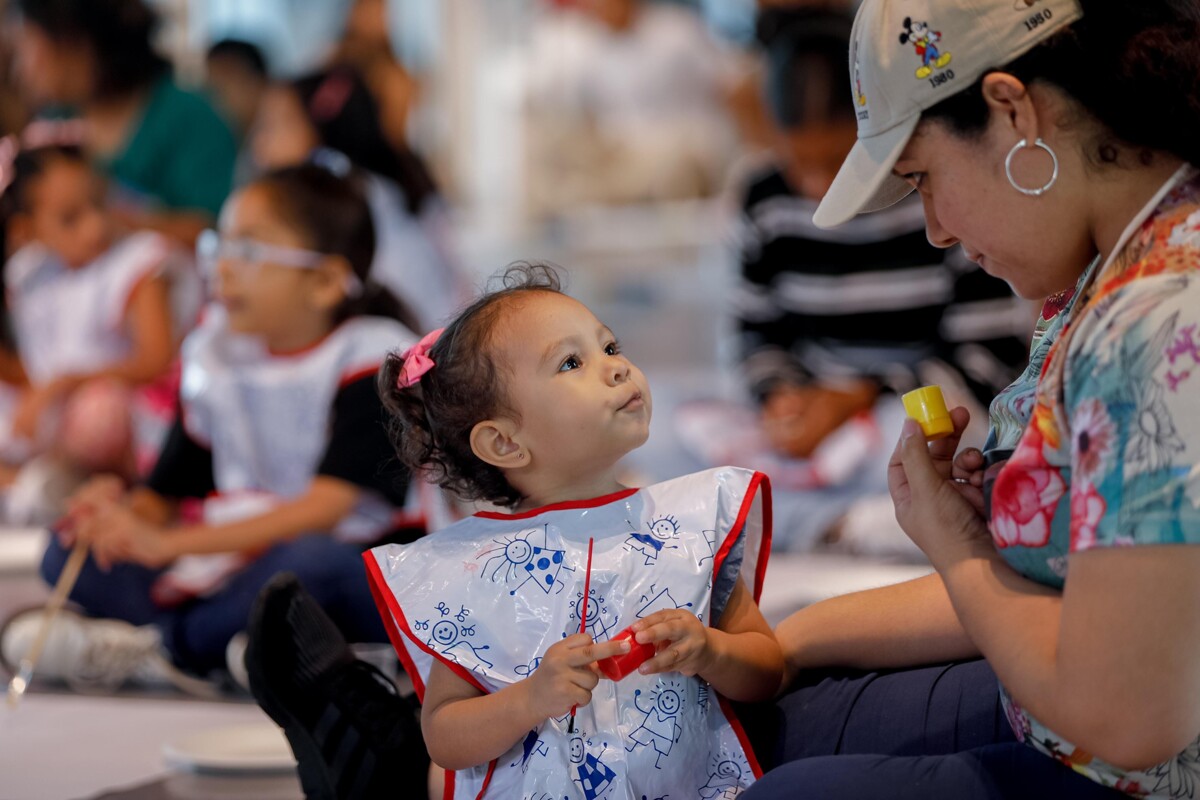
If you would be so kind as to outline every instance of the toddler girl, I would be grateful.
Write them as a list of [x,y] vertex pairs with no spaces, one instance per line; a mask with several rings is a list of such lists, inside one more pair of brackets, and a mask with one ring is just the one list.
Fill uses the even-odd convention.
[[[135,427],[129,409],[137,391],[165,375],[177,351],[165,273],[172,250],[163,236],[147,232],[120,237],[103,202],[103,187],[78,148],[53,143],[18,151],[15,138],[0,143],[7,181],[0,203],[6,243],[11,254],[4,267],[4,283],[13,349],[21,369],[10,371],[2,397],[7,408],[3,455],[10,464],[18,465],[37,453],[50,452],[83,471],[118,471],[132,478],[134,470],[134,429],[143,432],[138,443],[154,452],[153,414],[139,413]],[[145,396],[139,396],[138,410],[149,411]]]
[[[417,338],[393,318],[399,308],[394,298],[370,279],[374,235],[366,203],[354,183],[310,164],[270,173],[233,195],[222,211],[219,231],[203,238],[202,258],[213,270],[216,302],[183,345],[180,417],[147,484],[126,492],[113,480],[96,480],[77,495],[72,506],[73,529],[50,546],[43,563],[44,578],[55,581],[74,535],[90,541],[91,556],[70,597],[91,614],[142,626],[154,623],[174,663],[198,674],[224,665],[227,642],[246,626],[255,593],[278,571],[291,570],[316,595],[352,641],[384,640],[362,573],[360,549],[397,528],[406,492],[407,474],[396,468],[373,378],[390,347]],[[55,671],[46,652],[40,673],[71,675],[70,661]],[[124,659],[124,674],[138,665],[138,659]],[[5,657],[13,659],[10,637],[5,635]],[[200,509],[190,518],[183,499]]]
[[[503,289],[474,302],[443,331],[431,334],[402,356],[390,356],[380,374],[381,395],[396,419],[401,460],[463,497],[500,504],[510,512],[481,512],[413,544],[380,546],[366,555],[369,576],[391,637],[423,699],[422,726],[431,758],[453,774],[447,797],[631,797],[736,796],[759,772],[752,753],[724,698],[750,702],[772,697],[781,680],[781,652],[756,603],[769,547],[769,491],[764,475],[734,468],[715,469],[637,490],[619,484],[618,460],[648,439],[652,397],[644,375],[623,355],[615,336],[584,305],[561,293],[556,275],[545,266],[510,269]],[[651,651],[638,669],[620,680],[600,680],[604,659],[629,657],[633,648]],[[633,640],[618,635],[631,627]]]

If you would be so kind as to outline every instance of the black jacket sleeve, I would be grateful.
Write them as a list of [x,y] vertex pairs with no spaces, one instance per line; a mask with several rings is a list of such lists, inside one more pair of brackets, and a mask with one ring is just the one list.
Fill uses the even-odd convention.
[[211,451],[191,438],[183,425],[182,413],[176,412],[176,418],[157,461],[146,481],[146,486],[161,496],[171,498],[204,498],[216,490],[213,469],[213,460]]
[[399,462],[388,434],[387,415],[375,387],[375,375],[369,375],[347,383],[335,396],[329,443],[318,468],[318,474],[340,479],[364,488],[374,490],[398,507],[404,504],[410,474]]

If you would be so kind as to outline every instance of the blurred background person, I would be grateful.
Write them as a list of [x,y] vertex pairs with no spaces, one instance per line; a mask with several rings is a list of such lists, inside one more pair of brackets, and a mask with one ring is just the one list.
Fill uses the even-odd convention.
[[131,228],[160,230],[189,245],[213,220],[230,189],[236,149],[235,139],[223,119],[202,96],[180,88],[173,78],[171,65],[151,44],[158,18],[141,0],[15,0],[16,17],[15,48],[16,72],[31,107],[44,116],[74,116],[84,122],[84,150],[112,180],[117,214]]
[[206,53],[205,62],[206,86],[218,108],[222,111],[238,139],[243,141],[250,130],[270,80],[268,66],[262,51],[254,43],[235,39],[222,39],[211,46]]
[[0,170],[8,184],[0,196],[1,250],[12,253],[3,263],[4,288],[13,341],[4,348],[15,367],[0,389],[0,453],[5,461],[4,512],[7,521],[22,524],[50,524],[64,514],[66,495],[90,473],[111,472],[131,480],[156,457],[172,407],[159,390],[175,356],[177,338],[167,291],[166,267],[181,255],[166,236],[146,231],[123,236],[105,206],[102,183],[77,147],[43,143],[22,147],[14,136],[0,142]]
[[304,162],[310,158],[343,159],[366,173],[366,194],[379,237],[373,269],[376,279],[399,297],[415,316],[414,325],[424,332],[439,326],[467,296],[466,285],[450,252],[446,211],[432,178],[423,161],[409,148],[396,149],[383,134],[376,103],[361,77],[350,67],[337,67],[289,82],[275,83],[265,92],[249,144],[253,164],[260,169],[275,169]]
[[[295,572],[352,641],[385,642],[385,634],[364,577],[360,551],[386,535],[408,540],[424,530],[402,516],[409,476],[397,463],[384,424],[374,374],[388,352],[413,344],[417,337],[397,320],[398,302],[370,276],[375,235],[365,199],[355,182],[312,164],[270,171],[230,197],[217,230],[201,238],[205,267],[214,280],[215,303],[184,344],[180,411],[162,455],[147,480],[130,486],[108,475],[94,478],[72,497],[70,521],[49,544],[42,561],[42,576],[53,585],[77,537],[89,542],[89,558],[70,595],[90,616],[64,615],[57,622],[75,638],[76,648],[59,648],[42,668],[66,679],[86,682],[88,674],[110,688],[137,677],[137,667],[151,665],[162,677],[177,678],[176,667],[200,676],[226,668],[237,676],[239,655],[226,658],[229,644],[246,626],[256,592],[278,571]],[[36,609],[0,635],[0,656],[15,664],[31,643],[42,613]]]
[[[740,371],[758,410],[756,425],[733,425],[719,422],[726,413],[743,414],[723,406],[689,408],[679,422],[710,461],[761,464],[775,479],[777,488],[797,492],[780,498],[782,524],[776,546],[807,549],[863,498],[887,498],[882,467],[903,415],[896,395],[926,383],[942,383],[948,395],[983,412],[995,393],[1014,378],[1027,359],[1027,346],[1015,333],[1029,316],[1004,282],[989,277],[958,254],[936,248],[927,241],[920,201],[915,197],[831,232],[816,228],[811,217],[856,139],[857,101],[844,91],[852,16],[842,11],[785,9],[764,12],[758,24],[766,55],[765,99],[773,129],[775,163],[751,181],[742,201],[741,277],[734,299],[739,333]],[[886,517],[880,529],[896,534],[893,541],[916,554]]]
[[576,0],[538,20],[529,50],[528,122],[531,213],[536,217],[552,214],[564,205],[639,203],[711,196],[716,194],[735,155],[736,139],[728,104],[734,83],[730,54],[718,44],[695,12],[679,5],[628,0]]
[[420,87],[417,78],[396,57],[389,34],[388,0],[355,0],[349,10],[345,29],[330,61],[331,65],[347,65],[356,70],[373,96],[378,110],[379,127],[394,150],[401,151],[409,149],[409,127],[410,117],[419,100]]

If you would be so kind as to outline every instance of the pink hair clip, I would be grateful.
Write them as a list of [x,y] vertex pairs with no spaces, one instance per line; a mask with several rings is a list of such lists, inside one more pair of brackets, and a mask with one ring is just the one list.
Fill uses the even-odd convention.
[[417,343],[402,353],[403,364],[397,379],[397,388],[402,389],[408,388],[418,383],[423,375],[435,366],[434,361],[427,355],[445,328],[435,330],[427,334]]
[[327,76],[314,92],[309,102],[309,110],[314,119],[319,123],[327,123],[342,113],[355,87],[349,73],[343,69],[336,69]]

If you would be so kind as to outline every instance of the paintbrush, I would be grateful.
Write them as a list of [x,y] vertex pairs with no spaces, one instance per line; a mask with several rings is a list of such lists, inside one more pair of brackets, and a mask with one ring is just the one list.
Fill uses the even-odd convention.
[[65,565],[61,571],[50,598],[44,609],[40,626],[31,648],[21,660],[17,673],[10,681],[7,692],[7,704],[10,709],[16,709],[27,688],[50,633],[51,626],[65,603],[80,573],[88,553],[87,543],[81,539],[77,539]]

